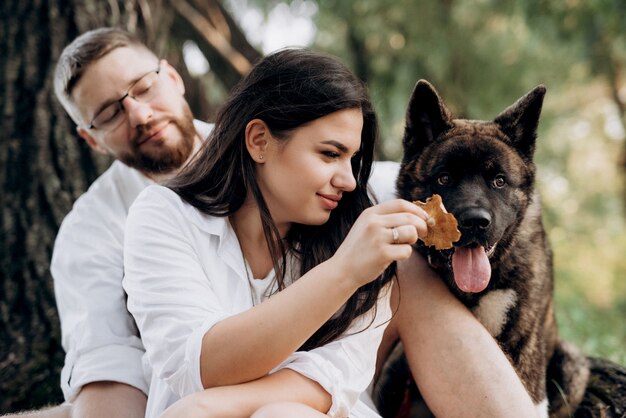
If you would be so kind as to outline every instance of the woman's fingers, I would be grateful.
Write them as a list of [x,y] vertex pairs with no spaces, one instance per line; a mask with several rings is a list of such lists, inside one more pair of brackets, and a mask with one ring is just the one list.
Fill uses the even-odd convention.
[[411,213],[425,220],[429,219],[429,215],[420,207],[408,201],[401,199],[396,199],[394,200],[388,201],[374,206],[370,209],[381,215],[388,214],[400,213],[402,212]]
[[402,212],[404,213],[398,213],[378,215],[376,221],[381,226],[385,228],[389,228],[406,226],[410,226],[416,229],[416,233],[420,235],[427,235],[427,223],[428,221],[423,218],[412,213]]
[[390,236],[389,242],[394,245],[403,244],[413,244],[417,241],[419,236],[418,231],[413,225],[402,225],[389,228]]
[[[420,207],[405,200],[399,199],[385,202],[368,209],[370,212],[370,221],[380,223],[381,226],[389,228],[412,225],[417,231],[417,235],[427,235],[427,226],[430,216]],[[408,235],[407,239],[411,238],[412,234]]]
[[[392,262],[410,257],[412,249],[412,244],[416,243],[420,235],[425,236],[427,232],[427,222],[429,217],[425,211],[417,206],[405,200],[395,199],[366,209],[352,227],[348,235],[336,253],[334,258],[342,267],[346,267],[345,271],[350,271],[361,284],[370,281],[376,277]],[[350,267],[346,268],[348,262]],[[359,259],[359,263],[354,262]]]

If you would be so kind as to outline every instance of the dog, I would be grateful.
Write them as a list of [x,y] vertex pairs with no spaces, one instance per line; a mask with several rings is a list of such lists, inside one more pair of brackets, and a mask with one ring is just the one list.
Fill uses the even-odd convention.
[[[588,359],[576,347],[558,338],[553,303],[553,272],[551,251],[542,222],[540,198],[534,187],[536,168],[533,162],[538,125],[546,88],[540,84],[490,121],[453,119],[434,87],[426,81],[420,79],[416,84],[408,105],[403,145],[404,153],[396,185],[398,197],[411,201],[424,201],[433,194],[441,195],[445,208],[456,217],[461,236],[452,249],[439,251],[418,241],[416,248],[439,274],[454,295],[468,307],[497,341],[511,362],[542,417],[566,417],[572,415],[583,397],[589,375]],[[410,375],[400,343],[389,357],[374,387],[373,398],[383,417],[432,416],[424,406]]]

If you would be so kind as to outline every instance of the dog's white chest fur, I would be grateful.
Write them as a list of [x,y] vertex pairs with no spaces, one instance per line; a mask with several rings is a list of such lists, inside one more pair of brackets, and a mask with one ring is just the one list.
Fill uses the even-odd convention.
[[488,331],[494,338],[499,336],[506,322],[509,310],[517,303],[517,293],[512,289],[501,289],[489,292],[481,298],[479,304],[471,310],[474,314]]

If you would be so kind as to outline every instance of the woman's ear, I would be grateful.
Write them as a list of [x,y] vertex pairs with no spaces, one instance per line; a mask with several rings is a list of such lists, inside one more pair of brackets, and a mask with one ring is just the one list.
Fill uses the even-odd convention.
[[246,125],[245,136],[246,147],[252,159],[258,163],[264,163],[271,136],[271,132],[265,122],[260,119],[253,119]]

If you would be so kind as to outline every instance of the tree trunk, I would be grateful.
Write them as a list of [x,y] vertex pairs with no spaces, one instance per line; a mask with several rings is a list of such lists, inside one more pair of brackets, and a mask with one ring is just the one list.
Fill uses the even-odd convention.
[[76,135],[73,124],[53,96],[52,85],[54,66],[64,46],[78,34],[88,29],[106,25],[117,25],[141,32],[150,46],[157,47],[167,32],[161,2],[121,1],[22,0],[3,0],[0,17],[0,49],[3,58],[0,65],[0,182],[2,189],[0,196],[0,413],[31,408],[63,401],[58,378],[65,356],[60,344],[60,330],[49,267],[49,262],[57,230],[74,201],[109,163],[108,159],[96,158]]
[[251,45],[241,30],[220,3],[214,0],[169,0],[169,2],[178,12],[175,19],[172,36],[180,40],[188,39],[194,41],[210,63],[211,69],[228,91],[246,74],[254,63],[261,58],[262,54]]

